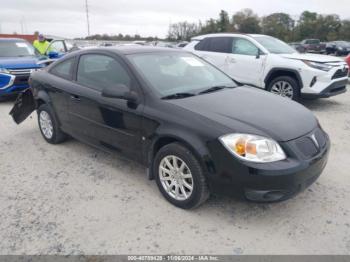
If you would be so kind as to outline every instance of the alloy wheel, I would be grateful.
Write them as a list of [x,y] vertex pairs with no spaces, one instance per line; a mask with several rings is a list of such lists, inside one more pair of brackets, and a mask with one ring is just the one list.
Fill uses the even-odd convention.
[[193,191],[193,185],[194,187],[193,178],[191,172],[189,168],[185,162],[180,158],[173,155],[165,156],[161,161],[159,165],[159,175],[160,181],[163,187],[167,194],[173,198],[173,199],[183,201],[189,199]]
[[279,81],[275,83],[274,83],[272,87],[270,92],[275,94],[289,99],[293,99],[294,94],[294,90],[292,86],[289,82],[285,81]]
[[53,135],[53,126],[51,118],[49,114],[45,111],[41,111],[39,115],[40,127],[42,132],[47,139],[51,139]]

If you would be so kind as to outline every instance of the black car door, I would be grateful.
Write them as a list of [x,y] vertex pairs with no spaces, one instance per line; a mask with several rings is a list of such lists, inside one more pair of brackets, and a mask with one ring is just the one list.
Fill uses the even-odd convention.
[[[70,96],[69,93],[72,86],[73,72],[76,62],[76,57],[71,57],[73,58],[66,59],[51,68],[48,75],[39,82],[37,83],[33,80],[32,84],[35,89],[37,85],[42,85],[47,93],[48,93],[51,100],[51,103],[60,122],[61,128],[65,131],[69,132],[70,128],[68,109],[68,105]],[[36,88],[39,90],[41,88],[40,86]]]
[[[76,70],[76,76],[70,96],[69,111],[71,125],[74,134],[87,142],[109,150],[122,152],[129,157],[139,161],[141,154],[141,138],[142,102],[142,94],[136,82],[121,59],[103,53],[81,54]],[[137,93],[141,101],[137,104],[121,99],[102,97],[101,93],[104,88],[118,88],[118,84],[122,84],[126,86]]]

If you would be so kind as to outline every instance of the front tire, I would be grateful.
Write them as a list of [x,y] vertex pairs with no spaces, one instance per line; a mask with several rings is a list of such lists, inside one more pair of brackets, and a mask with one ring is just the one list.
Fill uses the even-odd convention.
[[297,101],[300,97],[300,88],[297,82],[294,78],[287,76],[282,76],[275,78],[268,84],[267,91],[283,97],[286,98]]
[[188,209],[192,209],[197,207],[207,200],[209,196],[209,192],[203,170],[200,163],[190,150],[181,144],[179,143],[172,143],[161,148],[157,153],[154,159],[153,169],[158,187],[163,196],[171,203],[179,208]]
[[66,139],[66,135],[60,130],[57,118],[56,117],[52,108],[47,104],[44,104],[39,107],[37,111],[38,117],[38,122],[39,128],[43,137],[48,143],[53,144],[58,144],[62,142]]

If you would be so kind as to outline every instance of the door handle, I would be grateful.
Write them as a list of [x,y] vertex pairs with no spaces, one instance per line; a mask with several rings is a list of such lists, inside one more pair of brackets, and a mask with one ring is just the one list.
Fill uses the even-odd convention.
[[71,95],[70,98],[73,102],[74,101],[79,102],[81,100],[79,96],[75,95]]

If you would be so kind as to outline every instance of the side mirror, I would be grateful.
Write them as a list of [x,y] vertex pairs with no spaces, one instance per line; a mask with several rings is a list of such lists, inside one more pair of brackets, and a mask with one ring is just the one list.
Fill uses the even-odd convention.
[[101,95],[103,97],[109,98],[113,98],[125,100],[132,102],[137,102],[138,98],[137,93],[132,91],[126,86],[123,84],[118,84],[112,87],[107,87],[102,90]]
[[256,55],[256,59],[260,59],[261,55],[263,54],[261,50],[259,48]]
[[58,58],[59,54],[58,52],[53,51],[49,51],[48,56],[51,60],[52,59]]

